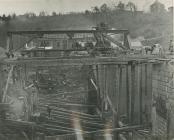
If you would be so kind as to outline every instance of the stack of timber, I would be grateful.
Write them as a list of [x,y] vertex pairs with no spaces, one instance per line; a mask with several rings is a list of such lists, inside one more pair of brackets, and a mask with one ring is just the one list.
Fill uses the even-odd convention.
[[[77,139],[77,135],[83,133],[89,133],[84,135],[84,139],[90,139],[95,138],[101,136],[99,135],[95,136],[89,132],[91,132],[105,129],[105,123],[103,119],[97,113],[91,114],[89,113],[91,109],[96,110],[96,105],[88,103],[88,96],[89,90],[86,85],[86,78],[79,77],[79,72],[84,72],[81,74],[86,74],[81,68],[75,68],[70,71],[66,72],[66,68],[63,68],[62,72],[64,72],[66,76],[59,74],[60,69],[56,72],[53,69],[51,73],[56,73],[55,75],[54,78],[57,83],[56,87],[52,90],[41,88],[38,91],[38,103],[37,107],[40,114],[39,120],[34,119],[38,125],[37,128],[37,132],[41,133],[41,135],[44,135],[45,139],[51,139],[55,140],[58,138],[64,140],[72,140]],[[62,81],[58,80],[62,78]],[[49,113],[48,109],[50,111],[50,115]],[[66,82],[64,83],[61,82]]]
[[[62,97],[58,94],[51,94],[48,96],[39,94],[39,103],[38,107],[42,116],[44,116],[42,121],[41,119],[40,129],[47,131],[44,133],[50,136],[53,135],[72,134],[76,132],[77,131],[81,132],[82,131],[88,132],[93,131],[104,129],[105,125],[103,120],[101,119],[99,115],[92,115],[87,113],[89,107],[95,107],[92,105],[82,104],[77,102],[77,100],[73,101],[71,97],[71,101],[65,96],[70,96],[71,93],[67,93]],[[75,122],[79,122],[80,128],[79,130],[75,130],[74,121]],[[48,105],[51,110],[50,117],[46,105]]]

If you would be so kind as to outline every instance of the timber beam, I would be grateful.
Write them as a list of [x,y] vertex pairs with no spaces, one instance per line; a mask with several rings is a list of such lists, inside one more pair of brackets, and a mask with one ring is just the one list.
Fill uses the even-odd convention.
[[28,58],[24,58],[24,59],[13,60],[7,59],[9,60],[4,60],[4,64],[8,64],[17,65],[25,64],[33,67],[42,66],[51,66],[74,65],[89,65],[106,64],[121,64],[125,65],[129,63],[128,62],[124,60],[122,60],[115,58],[64,58],[66,59],[62,58],[30,58],[32,59]]
[[[71,66],[76,65],[74,66],[83,65],[99,65],[97,64],[106,65],[125,65],[135,63],[133,64],[145,63],[155,63],[159,61],[154,58],[145,58],[141,57],[137,58],[132,57],[124,57],[126,58],[120,57],[73,57],[65,58],[47,57],[49,58],[43,57],[38,57],[36,58],[26,58],[14,59],[5,59],[2,61],[2,65],[3,64],[20,65],[25,64],[31,67],[36,67],[40,66],[41,67],[58,66],[67,65]],[[152,61],[153,59],[153,62]]]
[[21,35],[25,35],[30,34],[28,35],[33,34],[65,34],[80,33],[113,33],[117,34],[124,33],[129,33],[129,31],[125,29],[121,29],[119,30],[44,30],[40,31],[36,30],[31,31],[33,30],[26,31],[28,30],[24,31],[9,31],[8,34],[14,34]]
[[[39,128],[43,126],[41,125],[39,125],[35,123],[29,122],[19,121],[9,120],[5,120],[1,123],[5,126],[14,127],[21,129],[25,129],[29,128],[27,129],[35,128],[39,127]],[[140,130],[149,129],[150,127],[150,125],[133,125],[131,126],[127,126],[119,128],[109,129],[107,129],[108,131],[113,132],[120,132],[118,133],[124,132],[128,132]],[[92,133],[105,132],[106,130],[106,129],[102,129],[97,131],[85,132],[84,130],[84,133]]]

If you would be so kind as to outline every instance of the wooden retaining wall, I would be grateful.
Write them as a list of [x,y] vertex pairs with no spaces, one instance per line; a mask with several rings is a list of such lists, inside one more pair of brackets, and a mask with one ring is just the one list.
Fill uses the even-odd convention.
[[128,124],[130,123],[133,124],[138,124],[147,123],[151,121],[151,116],[152,94],[151,87],[152,81],[151,77],[152,73],[152,64],[136,64],[131,63],[133,64],[123,65],[98,65],[96,68],[97,77],[96,77],[99,89],[98,90],[98,105],[102,112],[106,112],[110,110],[111,110],[117,114],[118,118]]

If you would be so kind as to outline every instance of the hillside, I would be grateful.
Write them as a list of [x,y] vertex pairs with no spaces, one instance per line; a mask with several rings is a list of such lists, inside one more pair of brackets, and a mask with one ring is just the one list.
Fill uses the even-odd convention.
[[90,28],[97,25],[95,24],[102,22],[106,22],[110,27],[120,29],[129,29],[131,37],[134,38],[140,36],[142,36],[146,38],[151,38],[160,36],[164,35],[168,35],[172,34],[172,14],[167,12],[157,15],[149,14],[141,12],[134,13],[126,11],[108,11],[110,12],[98,13],[87,13],[89,14],[82,13],[74,13],[63,15],[48,16],[44,16],[32,17],[28,18],[25,16],[18,16],[14,19],[11,20],[7,23],[0,24],[0,46],[5,46],[5,41],[6,31],[9,30],[44,30],[65,29],[92,29]]

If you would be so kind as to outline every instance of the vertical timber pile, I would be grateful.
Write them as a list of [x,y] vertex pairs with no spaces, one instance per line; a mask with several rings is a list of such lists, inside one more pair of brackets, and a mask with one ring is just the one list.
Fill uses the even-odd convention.
[[[101,110],[102,114],[106,114],[106,112],[110,114],[107,115],[105,116],[107,119],[108,115],[112,114],[113,122],[113,128],[120,127],[118,124],[120,122],[127,125],[141,125],[146,124],[148,125],[151,121],[152,94],[152,77],[151,79],[152,73],[152,64],[146,63],[140,63],[136,61],[129,61],[128,64],[113,64],[109,65],[107,64],[98,66],[98,84],[99,92],[97,92],[98,97],[96,98],[100,100],[101,104],[97,104]],[[118,139],[118,134],[114,132],[115,138],[116,139]],[[132,131],[129,135],[133,138],[134,132]],[[112,113],[110,113],[109,113],[111,110]]]
[[[88,84],[88,104],[93,105],[97,105],[97,93],[96,78],[95,69],[93,69],[97,67],[89,66],[89,68],[87,69],[89,69]],[[89,114],[94,114],[95,112],[94,108],[90,108],[89,110]]]
[[2,64],[0,62],[0,104],[2,102],[3,88],[3,73]]

